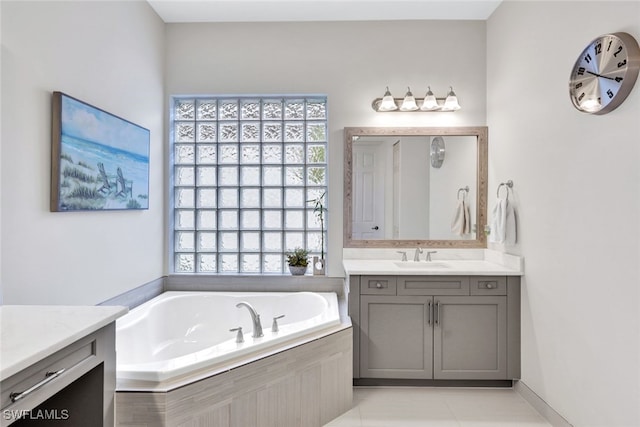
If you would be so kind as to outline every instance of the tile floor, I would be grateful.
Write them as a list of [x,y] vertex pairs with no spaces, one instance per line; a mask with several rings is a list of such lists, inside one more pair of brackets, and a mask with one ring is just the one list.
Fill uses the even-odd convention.
[[551,425],[516,392],[510,389],[448,388],[402,387],[354,387],[353,408],[324,426],[327,427],[472,427],[551,427]]

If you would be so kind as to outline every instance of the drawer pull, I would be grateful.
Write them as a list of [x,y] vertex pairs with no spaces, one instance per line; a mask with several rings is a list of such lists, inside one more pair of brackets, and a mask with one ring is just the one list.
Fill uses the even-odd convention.
[[15,402],[21,399],[27,397],[31,393],[45,385],[53,380],[63,373],[65,372],[65,367],[59,370],[54,372],[46,372],[45,377],[43,380],[32,386],[28,389],[22,392],[17,392],[11,393],[9,397],[12,402]]
[[381,288],[383,287],[381,283],[379,282],[376,283],[376,288],[380,289]]
[[496,286],[492,283],[487,283],[486,286],[487,289],[494,289],[495,287]]

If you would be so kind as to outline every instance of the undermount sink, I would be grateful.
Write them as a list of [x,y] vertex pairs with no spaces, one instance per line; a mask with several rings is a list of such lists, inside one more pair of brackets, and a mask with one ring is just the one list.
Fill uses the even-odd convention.
[[403,262],[394,262],[394,265],[400,268],[407,269],[414,269],[421,270],[436,269],[449,268],[449,265],[447,263],[434,261],[428,261],[416,262],[407,261]]

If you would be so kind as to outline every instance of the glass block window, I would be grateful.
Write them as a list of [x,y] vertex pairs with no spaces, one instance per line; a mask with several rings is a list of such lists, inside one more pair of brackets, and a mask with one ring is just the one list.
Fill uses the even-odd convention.
[[325,97],[173,97],[171,108],[172,186],[173,233],[172,238],[172,268],[174,273],[288,274],[285,253],[298,247],[310,250],[310,257],[320,254],[322,240],[326,249],[326,233],[314,212],[314,200],[324,195],[323,203],[326,208],[327,174],[327,107]]

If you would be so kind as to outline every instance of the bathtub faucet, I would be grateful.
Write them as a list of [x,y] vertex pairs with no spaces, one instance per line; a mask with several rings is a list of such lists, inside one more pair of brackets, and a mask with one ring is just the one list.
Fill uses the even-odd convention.
[[238,309],[243,306],[248,309],[252,318],[253,324],[253,331],[252,338],[258,338],[263,336],[262,325],[261,326],[260,316],[252,306],[252,305],[247,302],[243,301],[235,305]]

